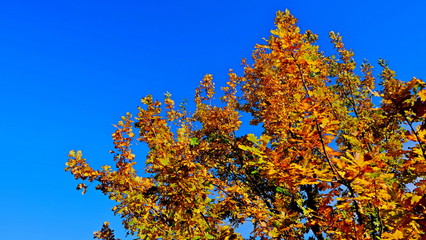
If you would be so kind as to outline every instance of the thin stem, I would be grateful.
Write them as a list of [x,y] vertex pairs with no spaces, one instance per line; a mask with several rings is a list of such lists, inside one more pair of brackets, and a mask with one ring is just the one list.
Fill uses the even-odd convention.
[[[351,194],[351,196],[355,198],[356,196],[355,192],[352,187],[351,188],[350,182],[343,178],[334,165],[331,161],[330,157],[329,157],[325,147],[325,143],[322,134],[317,117],[315,117],[315,123],[316,127],[320,140],[320,142],[322,146],[323,154],[332,171],[339,179],[349,190]],[[303,72],[299,64],[296,63],[302,82],[304,88],[307,96],[310,97],[309,90],[306,84],[306,81],[304,77]],[[361,223],[364,221],[364,218],[360,211],[360,207],[357,202],[358,201],[354,200],[355,210],[356,213],[358,218],[358,222]],[[295,61],[296,59],[295,57],[292,53],[292,55]]]

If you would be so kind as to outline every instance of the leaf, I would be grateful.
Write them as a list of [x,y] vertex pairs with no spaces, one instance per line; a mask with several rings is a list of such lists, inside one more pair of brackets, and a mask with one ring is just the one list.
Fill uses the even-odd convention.
[[83,189],[82,191],[82,195],[84,195],[86,193],[87,189],[87,188],[86,184],[82,183],[81,183],[77,185],[76,189],[78,190]]
[[191,146],[195,146],[199,144],[199,142],[198,138],[194,138],[196,137],[190,139],[190,144]]
[[426,101],[426,89],[422,89],[424,90],[421,90],[418,94],[421,100],[422,101]]
[[206,236],[206,239],[215,239],[215,237],[214,236],[210,234],[206,234],[205,238]]
[[160,160],[161,164],[165,166],[170,164],[170,162],[168,158],[163,158],[161,159]]
[[257,143],[258,141],[257,137],[253,134],[249,134],[248,133],[247,138],[250,142]]
[[277,188],[276,186],[276,191],[279,193],[289,196],[290,194],[290,192],[286,189],[278,186]]

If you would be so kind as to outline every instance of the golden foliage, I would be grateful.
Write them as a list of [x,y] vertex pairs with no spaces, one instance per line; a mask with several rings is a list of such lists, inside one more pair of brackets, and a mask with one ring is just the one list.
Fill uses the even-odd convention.
[[[100,170],[93,170],[79,152],[71,151],[66,169],[79,179],[98,183],[95,187],[117,203],[113,211],[122,218],[125,229],[138,239],[243,239],[235,230],[249,220],[253,225],[252,237],[263,239],[303,239],[307,237],[314,239],[425,239],[426,226],[426,178],[425,143],[426,85],[422,80],[414,78],[406,83],[395,78],[395,73],[381,60],[381,89],[376,92],[372,66],[367,62],[362,63],[359,76],[352,52],[345,48],[340,35],[331,32],[330,37],[338,56],[325,56],[315,44],[317,36],[309,31],[302,33],[296,24],[297,20],[288,11],[276,13],[276,28],[265,44],[256,46],[253,56],[253,64],[244,63],[244,76],[239,76],[231,71],[222,97],[223,107],[213,105],[215,91],[212,75],[206,75],[196,90],[195,98],[196,110],[190,115],[183,106],[177,109],[169,93],[161,103],[150,96],[143,98],[136,117],[126,114],[117,125],[117,129],[113,134],[115,168],[106,165]],[[142,175],[137,173],[131,143],[135,141],[147,143],[149,149]],[[251,124],[263,129],[262,135],[236,135],[242,124],[240,117],[242,112],[251,113]],[[101,231],[94,233],[97,239],[114,239],[113,233],[106,223]],[[77,186],[85,192],[87,187],[82,183]]]

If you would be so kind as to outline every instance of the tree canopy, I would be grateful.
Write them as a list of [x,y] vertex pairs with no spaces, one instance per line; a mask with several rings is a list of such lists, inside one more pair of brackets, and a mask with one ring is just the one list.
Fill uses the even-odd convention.
[[[76,179],[85,180],[76,187],[86,192],[85,182],[96,182],[96,188],[118,204],[111,210],[122,218],[123,225],[128,234],[138,239],[243,239],[237,229],[246,222],[252,222],[251,239],[421,239],[426,237],[426,163],[425,157],[426,125],[426,83],[416,77],[407,82],[400,81],[385,60],[380,60],[379,78],[373,75],[373,65],[365,61],[357,67],[353,52],[346,49],[339,34],[331,32],[330,37],[336,53],[329,56],[319,50],[316,35],[310,31],[301,32],[297,25],[297,19],[288,11],[276,13],[275,28],[264,44],[256,44],[251,61],[243,60],[244,74],[240,76],[231,71],[226,86],[221,88],[220,104],[215,104],[215,90],[212,75],[205,75],[195,93],[195,109],[192,113],[183,105],[177,106],[169,93],[161,102],[150,96],[144,97],[136,115],[126,114],[118,123],[112,136],[115,149],[111,151],[116,166],[104,166],[97,170],[90,167],[80,151],[70,151],[66,168]],[[143,142],[150,148],[141,169],[136,168],[135,155],[132,151],[135,142]],[[259,127],[261,134],[238,134],[243,125],[243,112],[252,115],[249,124]],[[102,229],[94,234],[97,239],[115,239],[114,233],[106,221]]]

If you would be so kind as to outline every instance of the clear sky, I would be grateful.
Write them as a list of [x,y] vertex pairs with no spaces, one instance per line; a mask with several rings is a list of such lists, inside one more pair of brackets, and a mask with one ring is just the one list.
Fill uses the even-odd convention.
[[[302,30],[309,29],[320,35],[319,43],[324,51],[330,48],[328,32],[332,30],[342,34],[347,47],[354,49],[358,62],[365,58],[375,63],[379,57],[387,59],[400,78],[408,81],[413,76],[426,79],[425,57],[426,53],[425,13],[426,4],[423,0],[331,1],[278,0],[208,1],[182,0],[178,1],[112,0],[34,1],[23,0],[19,1],[0,1],[0,97],[2,130],[0,134],[0,178],[3,186],[0,192],[0,239],[61,240],[92,239],[92,232],[100,229],[103,221],[110,221],[113,228],[120,229],[120,221],[111,213],[112,202],[92,188],[83,196],[75,188],[77,181],[63,170],[70,149],[80,149],[91,164],[95,167],[112,163],[112,156],[108,153],[112,146],[111,134],[114,130],[113,126],[125,112],[134,112],[143,96],[152,94],[160,99],[167,90],[178,101],[184,98],[192,99],[195,88],[205,73],[212,73],[216,78],[216,86],[223,85],[230,67],[240,71],[241,58],[250,56],[254,44],[263,42],[262,38],[268,37],[276,11],[288,9],[299,19]],[[139,162],[143,161],[144,149],[140,149]],[[118,230],[118,237],[125,237]]]

